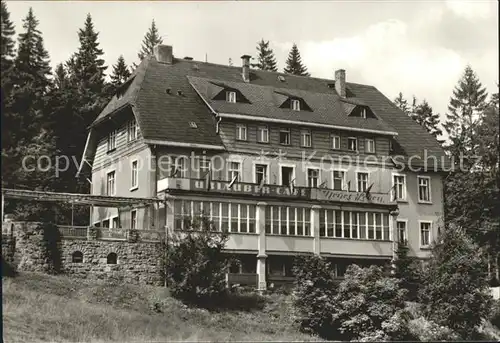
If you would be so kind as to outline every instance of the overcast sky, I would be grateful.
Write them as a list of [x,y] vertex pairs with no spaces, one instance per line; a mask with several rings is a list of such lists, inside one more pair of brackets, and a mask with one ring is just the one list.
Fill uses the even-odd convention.
[[343,2],[239,2],[235,1],[201,2],[68,2],[40,2],[6,1],[18,33],[22,28],[22,21],[31,5],[39,23],[53,66],[68,59],[78,48],[77,30],[83,26],[87,13],[91,13],[107,65],[114,64],[121,53],[127,63],[138,62],[137,54],[143,37],[154,18],[166,44],[172,45],[175,57],[189,56],[204,62],[206,54],[209,62],[227,64],[230,57],[235,65],[241,65],[240,56],[246,53],[255,56],[256,42],[262,38],[270,40],[281,71],[292,42],[296,42],[306,65],[313,76],[333,78],[335,69],[345,68],[347,81],[374,85],[392,100],[401,90],[409,99],[413,94],[420,99],[427,99],[436,112],[444,114],[452,91],[467,64],[471,65],[490,93],[497,90],[499,57],[498,52],[498,5],[496,1],[476,1],[467,2],[459,1]]

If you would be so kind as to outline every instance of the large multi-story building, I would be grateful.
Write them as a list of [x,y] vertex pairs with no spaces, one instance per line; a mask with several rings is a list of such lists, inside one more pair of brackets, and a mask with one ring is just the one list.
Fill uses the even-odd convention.
[[155,54],[144,59],[133,75],[121,88],[91,126],[85,150],[83,167],[91,165],[92,193],[136,197],[160,197],[166,199],[163,206],[134,209],[97,208],[92,214],[93,225],[108,227],[120,226],[133,229],[186,230],[190,219],[203,213],[210,218],[215,228],[231,233],[226,249],[239,257],[241,264],[232,272],[255,276],[261,289],[268,282],[280,282],[291,276],[292,256],[303,254],[320,254],[331,259],[339,277],[350,263],[369,264],[384,263],[392,259],[396,240],[404,240],[413,256],[424,258],[442,223],[443,213],[443,161],[445,154],[434,137],[400,110],[375,87],[347,82],[345,70],[337,70],[331,80],[250,69],[250,56],[243,55],[241,67],[220,65],[173,57],[172,46],[161,45],[155,48]]

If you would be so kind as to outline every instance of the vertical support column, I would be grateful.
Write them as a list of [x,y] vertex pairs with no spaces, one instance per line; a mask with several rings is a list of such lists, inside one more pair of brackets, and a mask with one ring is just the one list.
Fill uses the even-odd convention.
[[313,250],[315,255],[320,255],[321,251],[320,244],[320,216],[319,211],[320,213],[321,206],[317,205],[313,205],[311,209],[311,233],[314,239],[313,240]]
[[390,228],[389,233],[390,231],[390,238],[392,242],[392,255],[391,266],[392,268],[391,273],[394,274],[396,270],[395,262],[397,258],[396,252],[397,250],[397,243],[399,239],[397,229],[397,218],[399,214],[399,209],[397,208],[389,213],[391,217],[389,221]]
[[258,243],[257,266],[256,270],[258,277],[258,290],[263,291],[267,289],[266,270],[266,243],[265,220],[265,210],[268,203],[262,202],[258,202],[256,209],[256,231],[258,235]]
[[170,231],[174,231],[174,204],[175,198],[167,196],[165,203],[164,201],[165,209],[165,233],[168,235]]

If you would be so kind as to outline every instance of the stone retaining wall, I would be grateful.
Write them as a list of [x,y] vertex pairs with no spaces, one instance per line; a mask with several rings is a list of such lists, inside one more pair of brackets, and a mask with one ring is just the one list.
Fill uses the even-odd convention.
[[2,235],[2,258],[19,271],[27,271],[49,273],[60,273],[76,277],[91,279],[113,279],[128,283],[158,285],[163,285],[162,270],[162,244],[158,242],[146,242],[139,240],[135,242],[124,240],[103,240],[88,238],[66,238],[57,235],[57,228],[46,224],[36,223],[13,223],[10,232],[5,230]]

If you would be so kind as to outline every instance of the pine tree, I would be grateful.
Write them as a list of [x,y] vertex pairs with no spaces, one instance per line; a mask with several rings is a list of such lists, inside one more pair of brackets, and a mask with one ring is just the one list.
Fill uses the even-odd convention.
[[257,44],[258,58],[258,63],[252,65],[252,66],[261,70],[274,71],[275,73],[278,69],[276,59],[273,51],[269,46],[269,41],[265,41],[263,39]]
[[394,100],[395,105],[399,108],[406,114],[407,114],[409,117],[411,112],[410,107],[408,104],[408,102],[404,97],[401,91],[398,95]]
[[416,105],[413,115],[413,119],[420,125],[425,127],[428,132],[432,135],[437,138],[437,136],[442,134],[442,130],[438,126],[440,122],[439,115],[434,113],[432,108],[426,100],[424,99],[420,104]]
[[1,8],[0,9],[1,33],[1,64],[2,80],[4,76],[4,73],[12,66],[15,55],[15,45],[14,38],[15,32],[14,25],[10,19],[10,14],[8,10],[7,6],[4,0],[0,1]]
[[286,67],[284,68],[284,72],[288,74],[290,74],[302,76],[309,76],[311,75],[307,72],[307,68],[303,65],[299,51],[296,44],[293,44],[292,48],[289,54],[288,58],[286,62]]
[[116,65],[113,65],[113,70],[111,76],[111,84],[116,88],[123,84],[131,75],[131,73],[128,68],[122,55],[120,55],[117,61]]
[[145,35],[143,39],[141,49],[138,56],[141,61],[147,56],[152,55],[154,47],[158,45],[163,43],[163,39],[162,39],[156,26],[155,20],[152,20],[152,24],[148,31]]
[[488,95],[486,90],[482,85],[475,73],[470,66],[467,66],[462,77],[453,91],[448,108],[448,112],[446,115],[446,120],[443,126],[449,135],[450,143],[446,147],[450,154],[458,159],[462,152],[465,157],[471,157],[475,155],[476,151],[476,132],[477,126],[480,122],[485,108],[487,104],[486,100]]

